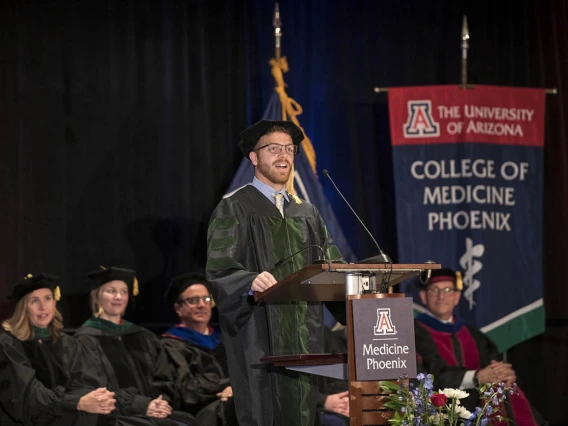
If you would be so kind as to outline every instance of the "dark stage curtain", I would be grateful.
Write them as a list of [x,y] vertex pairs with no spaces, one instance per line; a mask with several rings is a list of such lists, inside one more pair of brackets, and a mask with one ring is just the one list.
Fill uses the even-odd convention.
[[[172,275],[205,267],[206,224],[213,209],[230,182],[242,158],[236,147],[239,132],[260,117],[274,86],[267,61],[273,56],[272,1],[125,0],[91,1],[7,0],[0,7],[0,299],[4,299],[16,281],[29,272],[45,271],[63,277],[63,309],[68,326],[77,326],[88,316],[86,272],[108,262],[137,269],[142,291],[128,317],[134,321],[147,323],[173,320],[173,313],[161,297]],[[530,398],[553,421],[566,424],[568,399],[561,390],[568,377],[567,289],[561,269],[568,258],[568,103],[568,14],[566,2],[559,0],[452,1],[386,0],[325,1],[282,0],[283,54],[288,57],[290,71],[285,77],[290,93],[305,109],[299,119],[315,146],[320,171],[326,167],[387,253],[396,261],[396,238],[392,168],[386,95],[373,93],[373,87],[459,83],[461,18],[466,13],[471,33],[469,75],[470,83],[534,87],[557,87],[561,93],[547,97],[544,206],[544,292],[548,323],[547,333],[509,351],[523,378]],[[376,254],[376,248],[327,181],[321,182],[356,254],[361,258]],[[1,304],[2,317],[10,313],[11,305]]]

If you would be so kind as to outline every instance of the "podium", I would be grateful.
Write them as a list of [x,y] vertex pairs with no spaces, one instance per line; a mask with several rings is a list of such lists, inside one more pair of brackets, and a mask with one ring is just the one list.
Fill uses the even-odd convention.
[[[299,301],[318,302],[346,301],[348,354],[303,354],[283,356],[264,356],[261,361],[271,363],[276,366],[290,368],[309,373],[321,374],[329,365],[345,364],[349,385],[349,396],[350,426],[386,425],[394,413],[382,406],[389,395],[382,394],[376,380],[357,381],[355,354],[355,334],[353,316],[353,301],[364,299],[394,299],[404,297],[403,293],[392,293],[392,287],[400,282],[414,277],[424,271],[442,268],[440,264],[429,263],[419,264],[336,264],[330,263],[309,265],[285,278],[263,292],[254,292],[255,301],[271,303]],[[399,378],[392,377],[391,381]]]

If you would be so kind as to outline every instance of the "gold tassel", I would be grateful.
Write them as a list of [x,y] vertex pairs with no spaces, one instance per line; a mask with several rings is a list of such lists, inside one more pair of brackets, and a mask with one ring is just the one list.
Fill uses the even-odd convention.
[[463,282],[462,275],[460,271],[456,271],[456,287],[458,291],[461,291],[463,288]]
[[[271,71],[276,83],[275,91],[278,93],[282,107],[282,120],[285,121],[289,118],[293,123],[297,125],[304,131],[299,122],[297,116],[303,114],[303,109],[299,103],[288,95],[285,88],[286,84],[283,78],[283,73],[288,72],[289,68],[286,57],[282,57],[278,59],[273,58],[268,62],[271,66]],[[314,174],[316,174],[316,155],[314,147],[310,140],[304,132],[304,139],[301,144],[310,165]]]
[[58,286],[56,286],[54,290],[54,298],[57,302],[58,301],[61,299],[61,294],[60,287]]
[[133,282],[133,296],[137,296],[139,293],[139,288],[138,281],[136,277],[134,277]]

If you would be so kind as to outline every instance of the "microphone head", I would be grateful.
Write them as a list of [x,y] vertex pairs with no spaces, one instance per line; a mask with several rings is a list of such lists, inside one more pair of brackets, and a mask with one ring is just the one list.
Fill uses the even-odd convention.
[[321,172],[325,175],[328,176],[329,174],[329,172],[325,169]]

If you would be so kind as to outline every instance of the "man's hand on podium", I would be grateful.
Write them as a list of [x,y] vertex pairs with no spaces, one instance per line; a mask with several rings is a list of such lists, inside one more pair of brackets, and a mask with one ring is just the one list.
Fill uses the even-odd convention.
[[264,291],[270,287],[276,284],[277,282],[273,275],[266,271],[261,272],[253,281],[251,287],[251,291],[260,291],[258,292]]

